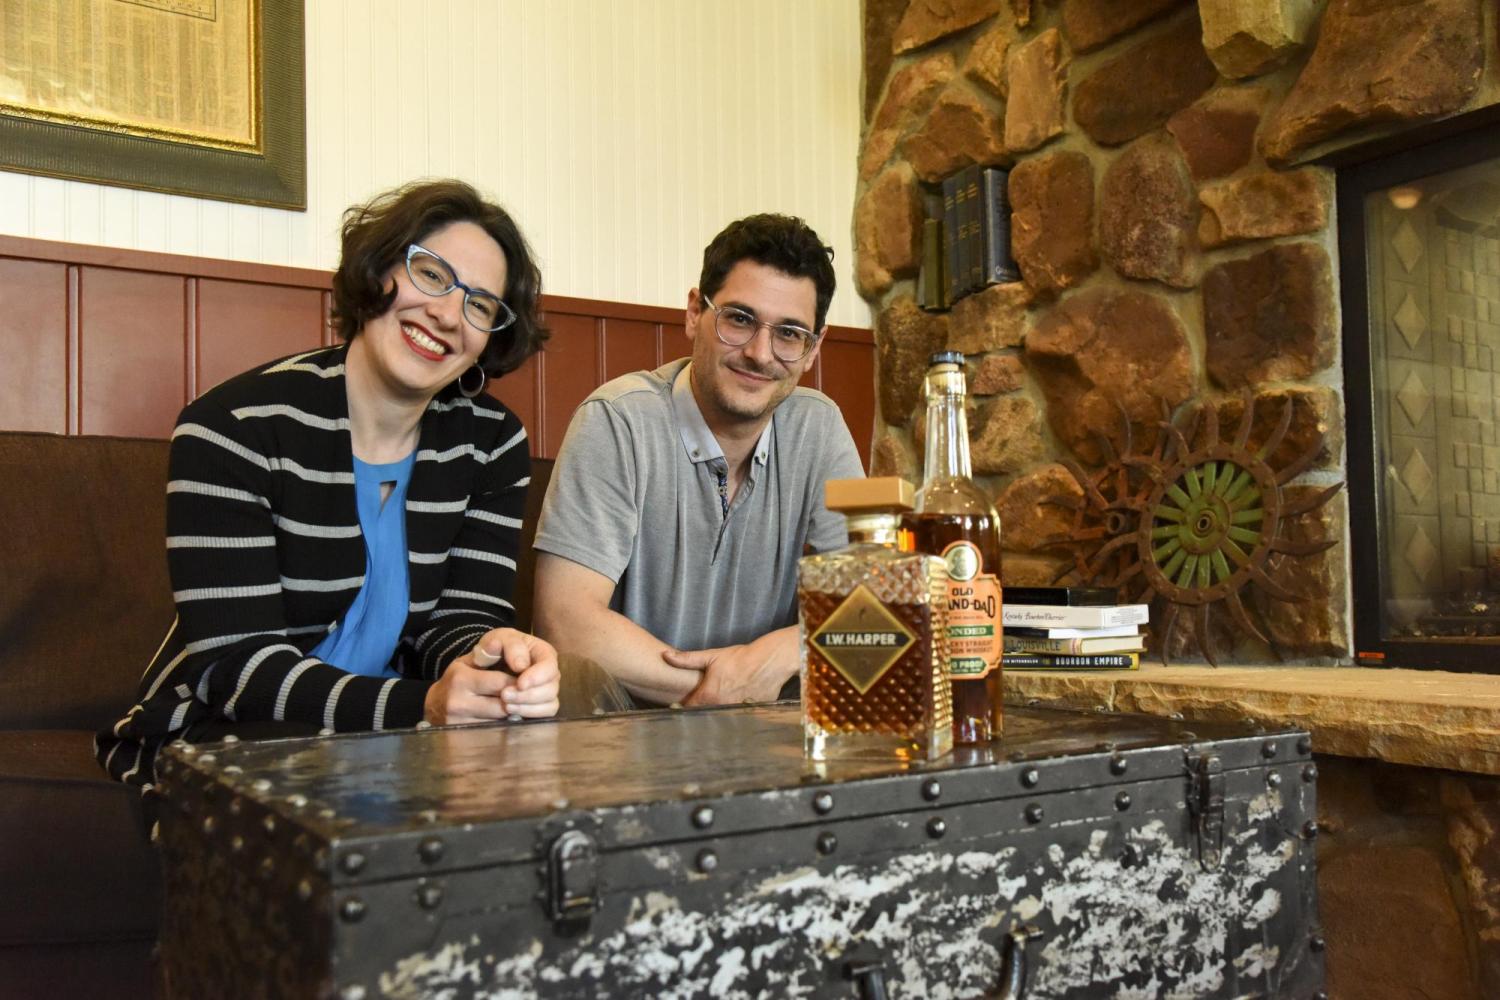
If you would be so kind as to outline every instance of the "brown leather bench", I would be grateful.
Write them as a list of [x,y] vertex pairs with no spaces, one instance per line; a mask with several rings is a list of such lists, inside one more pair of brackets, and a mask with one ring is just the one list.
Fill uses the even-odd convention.
[[[133,702],[138,679],[173,618],[163,541],[168,442],[153,440],[0,432],[0,657],[0,900],[0,995],[147,997],[151,989],[150,955],[160,910],[160,878],[154,853],[142,842],[137,791],[107,780],[92,756],[92,734],[112,722]],[[564,713],[626,706],[623,693],[595,671],[564,667]],[[535,461],[518,576],[517,607],[523,627],[530,619],[532,561],[530,538],[551,468],[550,461]]]

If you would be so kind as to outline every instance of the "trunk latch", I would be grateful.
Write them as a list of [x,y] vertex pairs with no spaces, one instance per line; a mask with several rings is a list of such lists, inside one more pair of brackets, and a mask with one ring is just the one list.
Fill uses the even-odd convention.
[[1200,866],[1205,870],[1216,870],[1221,862],[1224,838],[1224,778],[1222,760],[1216,755],[1206,753],[1188,757],[1188,804],[1193,820],[1198,847]]
[[599,906],[597,844],[589,834],[575,829],[563,832],[553,840],[548,850],[546,901],[548,913],[558,931],[576,931],[586,927]]

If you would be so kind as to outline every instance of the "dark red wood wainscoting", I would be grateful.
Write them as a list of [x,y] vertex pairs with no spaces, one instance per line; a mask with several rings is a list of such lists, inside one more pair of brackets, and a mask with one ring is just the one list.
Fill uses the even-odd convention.
[[[0,429],[150,437],[168,437],[180,407],[213,384],[263,361],[334,341],[326,322],[331,272],[0,236]],[[683,310],[544,295],[543,310],[552,335],[544,351],[491,389],[524,420],[537,457],[555,457],[574,407],[598,385],[622,373],[655,366],[687,353]],[[867,468],[874,422],[874,343],[870,330],[831,326],[818,360],[803,380],[838,401]]]

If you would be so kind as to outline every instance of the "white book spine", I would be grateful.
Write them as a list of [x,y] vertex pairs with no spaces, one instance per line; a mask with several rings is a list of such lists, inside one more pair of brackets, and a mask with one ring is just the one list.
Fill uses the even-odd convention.
[[1149,605],[1140,604],[1098,607],[1080,606],[1018,605],[1004,604],[1002,625],[1009,626],[1034,627],[1101,628],[1146,624],[1149,619]]

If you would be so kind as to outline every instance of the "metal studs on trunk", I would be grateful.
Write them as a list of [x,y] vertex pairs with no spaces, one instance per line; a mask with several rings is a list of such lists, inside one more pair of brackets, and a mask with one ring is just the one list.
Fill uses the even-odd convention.
[[422,839],[418,849],[419,858],[425,863],[434,864],[444,856],[445,846],[440,838],[434,836]]

